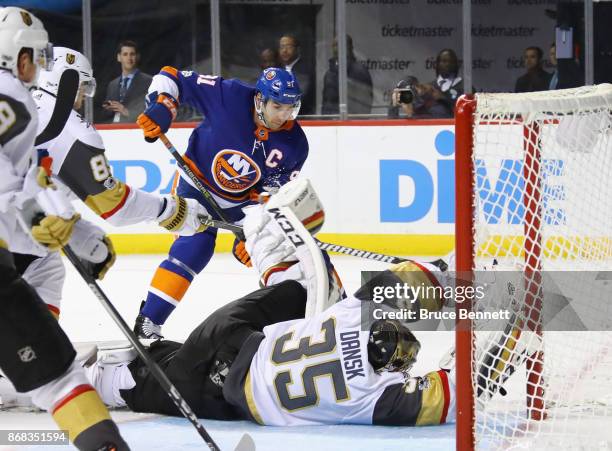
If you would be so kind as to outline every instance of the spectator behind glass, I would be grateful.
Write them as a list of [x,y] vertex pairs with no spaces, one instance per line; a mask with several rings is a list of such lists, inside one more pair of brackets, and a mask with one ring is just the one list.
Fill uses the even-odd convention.
[[550,90],[571,88],[581,86],[583,83],[583,78],[579,66],[573,58],[564,58],[557,61],[556,52],[556,45],[554,42],[549,49],[549,60],[551,64],[555,69],[550,80],[548,89]]
[[138,68],[139,59],[140,57],[137,45],[135,42],[127,40],[120,43],[117,49],[117,60],[121,66],[121,75],[110,82],[107,87],[106,98],[102,105],[103,110],[100,116],[103,122],[135,122],[137,117],[144,109],[144,99],[148,88],[152,80],[152,76],[141,72]]
[[402,80],[398,83],[392,94],[392,105],[388,111],[388,118],[399,118],[430,119],[439,118],[452,118],[453,114],[452,110],[442,93],[431,84],[419,84],[417,77],[409,76]]
[[300,111],[300,114],[315,114],[315,108],[314,87],[315,79],[313,67],[308,67],[305,62],[301,59],[299,40],[293,35],[289,34],[284,34],[279,41],[279,55],[281,66],[294,75],[297,79],[303,93]]
[[[347,54],[347,91],[348,113],[353,114],[369,114],[371,109],[373,93],[372,90],[372,80],[368,69],[360,62],[356,58],[354,54],[352,38],[346,34]],[[332,47],[333,57],[329,61],[329,68],[325,74],[322,98],[322,114],[339,114],[339,109],[338,56],[337,39],[334,39]]]
[[[278,51],[274,49],[270,48],[266,48],[260,53],[259,58],[260,61],[259,66],[261,71],[267,68],[274,67],[280,67],[281,65]],[[259,78],[260,73],[258,73]]]
[[548,90],[551,79],[551,74],[547,72],[542,68],[543,52],[539,47],[532,46],[525,49],[523,57],[524,64],[527,72],[516,80],[515,88],[515,92],[519,93],[524,92],[531,92]]
[[451,49],[443,49],[437,55],[435,67],[436,75],[436,79],[432,82],[432,86],[440,92],[442,96],[440,100],[446,102],[448,107],[454,116],[454,108],[458,97],[464,93],[463,81],[459,74],[459,65],[456,53]]

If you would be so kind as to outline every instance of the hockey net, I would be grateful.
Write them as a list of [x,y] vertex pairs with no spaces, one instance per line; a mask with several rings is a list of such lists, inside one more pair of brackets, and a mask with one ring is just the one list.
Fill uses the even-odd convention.
[[495,268],[503,283],[516,289],[504,299],[484,299],[463,307],[479,311],[503,307],[513,314],[505,326],[491,328],[475,319],[457,333],[458,449],[500,449],[515,448],[542,449],[612,449],[612,298],[610,294],[612,269],[612,84],[573,89],[525,94],[481,94],[458,101],[456,120],[456,179],[457,185],[456,258],[458,271],[470,271],[474,281],[481,270]]

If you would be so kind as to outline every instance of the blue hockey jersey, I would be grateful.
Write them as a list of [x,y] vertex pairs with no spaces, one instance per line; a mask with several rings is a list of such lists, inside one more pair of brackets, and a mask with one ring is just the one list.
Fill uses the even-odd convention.
[[185,158],[192,169],[210,191],[223,209],[233,209],[250,203],[250,194],[281,186],[299,174],[308,154],[308,142],[302,129],[296,121],[288,121],[280,130],[274,131],[257,125],[254,119],[254,102],[255,88],[234,79],[226,80],[221,77],[201,75],[193,71],[180,71],[166,65],[153,80],[148,92],[168,93],[181,103],[186,103],[194,107],[203,114],[204,118],[191,134]]

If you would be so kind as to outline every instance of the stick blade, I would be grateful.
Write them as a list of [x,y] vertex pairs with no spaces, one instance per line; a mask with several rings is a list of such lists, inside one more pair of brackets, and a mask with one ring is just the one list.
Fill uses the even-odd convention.
[[79,87],[79,75],[77,71],[73,69],[67,69],[62,74],[60,78],[55,106],[48,124],[42,132],[36,137],[35,144],[37,146],[56,138],[62,131],[69,117],[72,110]]
[[256,447],[254,442],[252,438],[249,434],[245,433],[242,437],[237,445],[234,450],[235,451],[256,451]]

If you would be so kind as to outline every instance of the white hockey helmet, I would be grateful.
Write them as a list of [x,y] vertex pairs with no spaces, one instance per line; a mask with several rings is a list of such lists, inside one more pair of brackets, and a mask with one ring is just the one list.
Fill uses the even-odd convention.
[[0,68],[11,70],[16,77],[18,75],[17,62],[19,54],[22,48],[31,48],[33,51],[33,61],[37,67],[45,69],[50,69],[52,64],[52,46],[48,41],[48,34],[40,20],[26,10],[16,7],[0,7]]
[[63,47],[53,47],[53,66],[51,70],[44,70],[40,72],[38,79],[38,87],[57,95],[60,78],[64,71],[68,69],[73,69],[77,71],[79,75],[79,85],[87,97],[94,97],[96,89],[96,81],[93,75],[93,70],[87,57],[78,51]]

